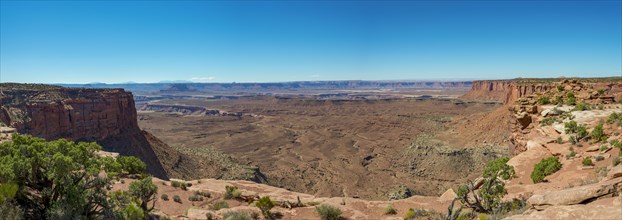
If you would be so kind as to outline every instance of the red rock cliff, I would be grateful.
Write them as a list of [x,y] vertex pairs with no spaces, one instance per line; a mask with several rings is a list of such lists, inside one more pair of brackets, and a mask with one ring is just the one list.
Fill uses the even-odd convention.
[[[510,104],[522,97],[524,97],[538,93],[543,93],[555,89],[560,80],[550,79],[516,79],[512,80],[481,80],[473,81],[471,90],[461,97],[462,99],[479,100],[492,100],[502,102],[506,104]],[[622,100],[622,83],[619,78],[611,77],[613,78],[593,79],[580,79],[579,81],[596,89],[604,89],[608,95],[613,96],[617,100]]]
[[150,142],[139,128],[137,122],[136,111],[132,94],[121,89],[96,89],[66,88],[54,86],[23,84],[6,84],[0,84],[0,122],[15,128],[18,132],[44,138],[50,140],[62,138],[75,141],[94,141],[103,146],[105,150],[118,152],[124,155],[130,155],[137,156],[147,163],[149,172],[158,177],[164,178],[168,176],[153,150]]
[[511,103],[522,97],[537,93],[542,93],[555,88],[555,84],[547,83],[542,84],[538,83],[520,83],[514,80],[479,80],[473,82],[471,90],[461,97],[462,99],[481,100],[492,100],[506,103]]
[[[54,90],[41,91],[5,90],[2,101],[2,122],[16,128],[19,132],[49,139],[65,138],[71,140],[96,141],[120,134],[123,129],[138,128],[135,109],[132,94],[121,89],[108,89],[104,90],[94,89],[77,89],[59,88]],[[26,100],[19,99],[24,96],[28,96]],[[53,92],[58,94],[47,94]]]
[[513,89],[513,85],[510,81],[500,80],[479,80],[473,82],[472,86],[470,91],[463,95],[461,98],[465,99],[478,100],[490,100],[494,101],[505,102],[508,98],[509,92]]

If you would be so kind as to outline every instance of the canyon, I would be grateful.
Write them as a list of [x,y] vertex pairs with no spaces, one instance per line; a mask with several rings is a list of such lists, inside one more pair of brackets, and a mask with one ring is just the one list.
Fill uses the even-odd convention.
[[[160,193],[190,196],[192,191],[208,191],[214,198],[201,203],[156,201],[160,215],[183,219],[206,219],[207,215],[221,216],[224,212],[209,210],[209,206],[222,196],[225,185],[237,185],[249,199],[268,194],[280,204],[302,199],[303,203],[325,203],[340,207],[347,218],[362,219],[392,218],[381,213],[389,203],[396,207],[400,216],[410,207],[444,212],[455,196],[456,186],[470,180],[478,179],[486,162],[505,156],[512,157],[508,163],[516,169],[517,177],[505,183],[509,193],[504,199],[523,198],[529,203],[526,211],[510,218],[548,218],[564,212],[576,217],[600,216],[604,218],[620,215],[622,183],[621,165],[610,165],[621,149],[611,147],[606,151],[594,150],[595,146],[579,147],[567,142],[557,144],[556,139],[568,140],[571,136],[556,128],[563,122],[543,123],[553,109],[566,112],[579,122],[593,126],[614,112],[622,112],[622,81],[618,78],[594,79],[526,79],[473,81],[469,91],[464,89],[464,83],[457,83],[455,89],[437,90],[418,89],[381,91],[372,84],[337,91],[323,83],[319,90],[286,93],[280,87],[276,93],[272,84],[252,86],[251,92],[241,94],[233,91],[208,93],[200,89],[217,85],[165,86],[156,90],[138,90],[133,94],[123,89],[105,88],[75,88],[30,84],[0,84],[0,121],[6,129],[49,139],[65,138],[76,141],[96,141],[108,151],[137,156],[147,163],[149,172],[157,178]],[[562,170],[548,178],[546,183],[532,183],[528,176],[537,162],[549,156],[562,156],[570,153],[572,148],[578,156],[562,158]],[[589,106],[587,111],[575,111],[563,104],[539,103],[543,95],[552,99],[573,92],[577,102]],[[285,219],[314,218],[313,205],[295,208],[283,205],[277,209]],[[611,140],[622,139],[620,126],[606,125],[605,132]],[[244,202],[227,200],[232,210],[256,210]],[[602,157],[593,167],[582,167],[579,158]],[[187,192],[173,187],[171,180],[192,183]],[[115,184],[115,189],[124,189],[132,179]],[[601,210],[590,214],[586,209]]]

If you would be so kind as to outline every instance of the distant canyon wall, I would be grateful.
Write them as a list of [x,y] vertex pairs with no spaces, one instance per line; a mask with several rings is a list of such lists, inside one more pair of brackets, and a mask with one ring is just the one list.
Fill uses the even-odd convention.
[[[462,96],[461,97],[462,99],[496,101],[501,102],[506,104],[510,104],[520,98],[539,93],[544,93],[551,90],[556,89],[557,84],[561,79],[557,80],[539,81],[530,82],[529,80],[479,80],[473,81],[471,90]],[[613,96],[616,101],[622,99],[622,81],[611,81],[607,82],[606,80],[600,81],[590,82],[590,80],[585,80],[584,84],[592,86],[595,89],[603,89],[607,91],[607,94]]]

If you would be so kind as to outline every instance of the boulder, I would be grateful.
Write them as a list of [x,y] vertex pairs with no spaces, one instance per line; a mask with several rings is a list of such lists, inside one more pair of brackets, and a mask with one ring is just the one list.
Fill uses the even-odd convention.
[[449,202],[453,200],[453,199],[457,197],[457,194],[450,188],[438,198],[438,201],[441,202]]
[[622,182],[622,178],[618,178],[608,181],[577,187],[554,191],[548,191],[541,194],[536,194],[529,198],[527,202],[529,206],[534,208],[537,210],[542,210],[549,206],[572,205],[603,196],[615,193]]
[[600,150],[600,146],[596,145],[594,146],[592,146],[586,149],[586,152],[593,152],[598,151]]
[[518,122],[521,127],[521,129],[525,129],[526,128],[531,124],[532,120],[531,116],[525,112],[523,112],[515,115]]
[[609,180],[617,178],[622,177],[622,166],[620,163],[619,165],[613,167],[608,171],[607,178],[605,179]]

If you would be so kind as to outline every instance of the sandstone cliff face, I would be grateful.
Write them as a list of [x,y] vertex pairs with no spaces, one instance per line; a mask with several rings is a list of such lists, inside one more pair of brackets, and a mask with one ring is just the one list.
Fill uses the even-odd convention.
[[[77,89],[57,88],[59,89],[39,91],[4,90],[1,110],[4,117],[0,118],[2,122],[13,127],[17,128],[18,132],[49,139],[65,138],[76,141],[96,141],[120,134],[123,129],[138,128],[135,109],[132,94],[120,89]],[[58,92],[57,95],[45,94],[48,92]],[[28,100],[23,100],[18,97],[28,96]]]
[[28,134],[50,140],[62,138],[74,141],[91,141],[98,142],[105,150],[117,152],[126,155],[139,156],[148,166],[148,171],[159,178],[167,178],[168,176],[153,149],[150,142],[139,128],[137,122],[136,111],[132,94],[121,89],[96,89],[66,88],[54,86],[21,84],[0,84],[0,101],[2,105],[0,109],[0,122],[16,129],[18,133]]
[[472,85],[471,90],[460,98],[466,99],[487,100],[492,100],[501,102],[505,102],[507,100],[509,92],[511,91],[513,86],[511,82],[503,80],[477,80],[479,81],[474,81]]
[[461,97],[462,99],[485,100],[492,100],[507,103],[511,103],[515,101],[519,98],[538,93],[541,93],[555,88],[554,84],[528,84],[518,83],[512,80],[479,80],[473,82],[471,90]]
[[[511,104],[520,98],[543,93],[553,90],[555,90],[560,80],[543,79],[543,80],[516,79],[514,80],[479,80],[473,81],[471,90],[462,96],[460,97],[463,99],[476,100],[492,100],[502,102],[506,104]],[[613,78],[612,79],[611,83],[606,80],[592,82],[593,80],[587,79],[578,81],[594,89],[594,90],[601,89],[605,90],[607,95],[612,96],[617,101],[622,99],[622,82]]]

